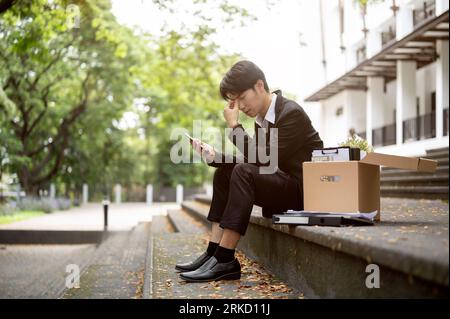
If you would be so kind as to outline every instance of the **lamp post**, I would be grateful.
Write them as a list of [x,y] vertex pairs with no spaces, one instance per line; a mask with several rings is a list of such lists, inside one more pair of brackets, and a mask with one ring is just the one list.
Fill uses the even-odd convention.
[[103,206],[104,220],[104,231],[106,231],[108,226],[108,207],[110,202],[109,201],[107,197],[105,197],[105,198],[102,202]]

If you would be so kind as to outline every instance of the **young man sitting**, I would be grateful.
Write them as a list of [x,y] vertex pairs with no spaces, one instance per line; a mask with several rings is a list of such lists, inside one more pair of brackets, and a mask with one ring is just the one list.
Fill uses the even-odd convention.
[[[230,138],[243,155],[243,161],[235,159],[231,162],[209,145],[194,139],[193,147],[211,166],[216,167],[213,182],[213,196],[207,220],[212,221],[212,231],[209,244],[205,252],[192,262],[176,265],[175,269],[181,272],[180,277],[189,282],[240,279],[241,269],[239,262],[235,257],[235,249],[241,236],[245,236],[253,205],[262,206],[263,217],[270,218],[274,215],[290,210],[303,210],[303,188],[302,163],[311,159],[313,149],[323,148],[323,143],[318,133],[313,127],[309,117],[297,103],[282,96],[281,90],[270,93],[264,73],[251,61],[241,61],[234,65],[225,76],[220,85],[221,96],[229,102],[223,113],[226,122],[231,131]],[[245,113],[248,117],[255,118],[255,136],[250,137],[239,122],[239,112]],[[277,164],[275,168],[270,169],[261,154],[270,153],[270,161],[274,160]]]

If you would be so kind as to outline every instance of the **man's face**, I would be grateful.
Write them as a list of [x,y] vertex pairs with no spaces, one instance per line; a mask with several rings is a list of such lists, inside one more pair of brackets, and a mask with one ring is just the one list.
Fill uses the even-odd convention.
[[253,89],[249,89],[243,92],[237,96],[231,96],[231,102],[236,106],[244,113],[248,116],[252,118],[256,117],[262,110],[264,106],[264,92],[265,92],[263,84],[261,90],[261,86],[258,82]]

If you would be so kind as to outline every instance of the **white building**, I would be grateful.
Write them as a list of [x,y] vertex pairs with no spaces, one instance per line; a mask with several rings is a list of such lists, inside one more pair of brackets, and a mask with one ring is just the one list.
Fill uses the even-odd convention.
[[424,155],[426,150],[449,146],[449,119],[448,115],[449,103],[449,32],[449,0],[387,0],[368,6],[364,19],[363,10],[355,0],[318,0],[318,5],[321,10],[321,30],[314,30],[318,35],[322,33],[322,57],[323,66],[321,72],[323,81],[316,91],[305,98],[305,102],[320,109],[318,122],[320,134],[326,146],[335,146],[340,142],[345,141],[351,128],[373,145],[378,152],[401,155]]

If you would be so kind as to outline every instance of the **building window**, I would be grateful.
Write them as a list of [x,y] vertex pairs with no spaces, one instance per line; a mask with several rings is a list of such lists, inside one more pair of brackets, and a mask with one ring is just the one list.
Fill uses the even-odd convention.
[[343,107],[339,107],[336,111],[336,117],[338,117],[342,115],[344,111]]

